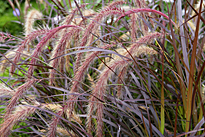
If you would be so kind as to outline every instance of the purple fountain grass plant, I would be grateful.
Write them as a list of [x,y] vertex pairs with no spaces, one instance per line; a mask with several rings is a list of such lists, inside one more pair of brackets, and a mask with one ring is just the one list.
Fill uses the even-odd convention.
[[13,74],[14,72],[16,63],[19,61],[21,54],[25,48],[27,44],[28,44],[39,36],[42,35],[46,34],[46,33],[50,31],[47,29],[40,29],[42,30],[37,30],[30,33],[26,38],[17,49],[15,57],[14,56],[13,62],[10,69],[10,73]]
[[[101,73],[93,90],[91,96],[89,100],[88,113],[87,122],[87,126],[88,132],[91,132],[91,128],[92,124],[91,122],[92,114],[96,106],[97,112],[97,134],[98,136],[102,136],[102,128],[103,122],[102,124],[103,113],[103,109],[104,105],[103,104],[105,100],[104,99],[106,88],[108,78],[114,73],[111,72],[115,72],[118,69],[120,72],[127,67],[132,60],[125,58],[127,59],[112,60],[114,61],[109,62],[108,67],[104,69],[102,73]],[[126,55],[128,58],[130,55],[134,56],[138,56],[142,53],[147,51],[144,51],[144,48],[140,49],[139,50],[139,46],[145,43],[149,42],[155,38],[159,38],[161,35],[160,33],[156,32],[157,33],[152,33],[145,36],[139,39],[136,43],[137,44],[133,44],[129,47],[131,47]],[[148,49],[147,52],[149,52],[153,51],[153,49]]]
[[[82,12],[83,16],[87,16],[86,18],[84,17],[82,19],[78,18],[73,20],[74,21],[70,23],[72,24],[75,24],[83,28],[86,27],[88,22],[87,21],[89,18],[94,16],[96,14],[92,12],[94,11],[87,10],[85,10]],[[75,32],[73,36],[74,44],[73,42],[73,47],[75,47],[81,42],[77,40],[80,39],[82,30],[78,29],[77,31],[76,29],[76,34]],[[66,60],[65,62],[66,68],[68,71],[70,64],[70,56],[66,56],[65,59]],[[71,41],[66,44],[66,49],[71,49],[70,48],[72,44],[71,43],[71,42]],[[68,52],[70,51],[66,50],[65,53],[70,53]],[[93,37],[89,39],[91,40],[90,41],[94,39],[91,39],[95,36],[91,36]],[[61,58],[62,61],[64,58]]]
[[[61,37],[59,41],[57,47],[56,45],[52,53],[51,59],[64,54],[67,51],[65,50],[70,48],[70,40],[73,36],[75,41],[80,34],[79,33],[83,30],[79,28],[72,28],[71,30],[65,29],[61,34],[60,33]],[[63,68],[65,65],[69,66],[69,56],[66,56],[66,63],[64,57],[62,58],[58,58],[54,60],[51,62],[50,63],[55,69],[57,65],[57,64],[61,64],[59,66],[60,70],[63,70]],[[76,9],[72,11],[71,15],[68,16],[63,23],[63,25],[74,24],[71,22],[74,17],[75,13],[79,10],[78,9],[77,7]],[[51,85],[54,81],[54,76],[55,70],[51,70],[50,77],[50,83]],[[80,22],[76,25],[81,26],[82,26],[83,22],[84,22],[88,19],[86,18],[82,19],[84,20],[80,20]],[[80,7],[84,8],[86,4],[85,4]],[[92,13],[91,16],[93,15]],[[68,31],[70,32],[67,32]]]
[[[55,60],[52,60],[50,63],[52,67],[55,68],[60,64],[62,63],[59,63],[59,60],[62,58],[59,58],[55,59],[55,58],[59,56],[63,55],[66,47],[66,43],[69,43],[70,40],[73,35],[80,32],[79,30],[81,30],[81,28],[72,28],[71,30],[67,30],[66,28],[66,30],[61,33],[63,33],[57,45],[55,46],[51,56],[51,59],[53,59]],[[50,85],[53,84],[54,78],[54,76],[55,70],[53,69],[50,72],[50,77],[49,75],[50,81]],[[68,31],[67,33],[65,32]]]
[[[114,61],[110,63],[112,65],[107,65],[110,67],[108,68],[107,68],[101,73],[97,82],[95,85],[95,87],[92,92],[91,94],[91,98],[89,100],[88,113],[87,122],[88,132],[92,131],[91,130],[92,123],[91,122],[92,114],[96,106],[97,112],[97,134],[98,136],[102,136],[102,132],[101,132],[103,127],[102,124],[103,113],[103,109],[104,105],[101,103],[104,103],[104,95],[106,90],[105,87],[106,87],[108,78],[111,76],[112,72],[119,68],[120,72],[126,65],[127,67],[127,62],[128,62],[132,61],[128,59],[123,59],[125,60]],[[99,108],[100,110],[97,109]]]
[[[79,28],[75,29],[77,28],[73,28],[71,30],[67,30],[67,29],[65,30],[61,33],[61,37],[59,41],[57,46],[55,46],[55,47],[52,54],[51,59],[64,54],[66,51],[66,49],[69,49],[71,44],[70,41],[71,38],[73,37],[74,40],[77,40],[78,36],[79,38],[80,32],[83,30]],[[56,64],[60,64],[59,66],[60,70],[63,70],[63,68],[65,65],[65,63],[68,67],[69,65],[69,56],[66,56],[66,63],[64,57],[62,58],[58,58],[52,61],[51,63],[54,68],[58,65]],[[69,15],[66,20],[65,20],[63,24],[66,25],[69,23],[71,23],[71,19],[74,17],[73,16],[74,15]],[[51,70],[50,77],[50,84],[52,84],[54,80],[54,76],[55,70]],[[84,23],[87,19],[86,17],[85,19],[81,20],[80,21],[77,25],[82,27],[83,21]],[[88,14],[88,16],[92,16],[94,14]],[[71,13],[74,14],[77,10],[77,9],[73,11],[76,11]],[[76,43],[78,42],[76,41],[75,41]],[[71,16],[72,16],[71,18],[70,16]],[[68,31],[70,32],[67,32]]]
[[30,88],[32,84],[33,85],[37,80],[38,79],[28,79],[27,82],[17,88],[15,93],[11,99],[10,98],[10,102],[9,104],[6,108],[6,111],[5,118],[8,117],[11,112],[13,108],[17,103],[18,100],[26,90]]
[[7,137],[9,135],[10,131],[16,123],[20,120],[24,119],[29,115],[33,114],[36,109],[37,108],[25,106],[18,106],[16,110],[12,113],[14,114],[9,114],[4,120],[4,122],[0,125],[1,129],[0,127],[0,133],[1,137]]
[[146,35],[145,36],[140,38],[140,39],[135,42],[137,43],[132,44],[130,47],[129,51],[126,56],[129,56],[131,53],[131,55],[135,54],[136,51],[138,51],[139,46],[143,44],[147,43],[151,41],[155,38],[160,38],[164,35],[163,34],[158,32],[153,32],[155,33],[150,33]]
[[[69,34],[68,32],[66,36],[65,35],[68,30],[66,29],[62,32],[60,41],[59,42],[58,46],[55,46],[55,50],[54,48],[51,58],[51,59],[56,57],[60,55],[58,53],[60,52],[61,54],[62,56],[64,49],[65,51],[65,45],[63,49],[62,47],[60,51],[59,51],[60,46],[61,48],[61,44],[66,45],[64,44],[69,43],[65,41],[69,41],[72,35],[76,34],[77,33],[77,34],[82,30],[80,29],[76,30],[75,28],[71,30],[70,30]],[[88,4],[84,4],[82,5],[78,8],[76,8],[72,11],[70,15],[67,16],[63,23],[63,25],[67,25],[71,24],[71,23],[73,19],[76,14],[76,13],[79,9],[80,8],[86,8],[84,7]],[[61,57],[61,59],[57,59],[50,62],[54,68],[56,67],[57,63],[61,62],[62,59]],[[50,84],[52,84],[54,80],[54,78],[53,80],[55,70],[51,70],[50,77]],[[65,37],[69,37],[70,38],[67,38]],[[78,26],[80,26],[79,23]],[[75,32],[76,32],[75,34],[74,32]],[[59,63],[61,64],[63,63]],[[67,46],[66,47],[67,49]]]
[[[56,136],[56,131],[58,128],[59,121],[61,120],[60,117],[64,115],[62,114],[64,114],[68,115],[69,111],[69,109],[68,105],[66,105],[63,107],[62,107],[59,105],[46,104],[45,106],[49,109],[53,109],[53,110],[58,112],[56,113],[58,116],[59,117],[55,116],[53,117],[52,122],[51,122],[49,127],[48,129],[47,136],[52,137]],[[72,112],[72,121],[77,122],[81,124],[82,122],[78,116],[76,114]]]
[[60,26],[49,31],[42,39],[38,44],[32,55],[32,58],[30,62],[32,64],[34,64],[29,66],[28,73],[28,75],[32,76],[33,75],[34,67],[33,65],[34,65],[35,65],[36,61],[36,58],[38,58],[38,56],[43,48],[51,38],[55,37],[56,33],[63,29],[73,27],[77,27],[79,26],[71,25],[62,25],[64,26]]
[[[8,136],[10,130],[17,121],[26,118],[27,115],[32,114],[36,109],[42,110],[32,116],[39,120],[36,125],[31,128],[31,135],[41,135],[40,131],[50,137],[54,137],[59,133],[57,128],[62,127],[67,136],[73,136],[73,132],[77,136],[97,136],[101,137],[110,135],[115,136],[125,135],[132,136],[162,136],[163,132],[158,129],[164,129],[168,133],[167,126],[159,123],[169,116],[158,113],[163,99],[165,111],[168,104],[170,108],[175,108],[175,105],[169,102],[170,94],[177,92],[179,98],[175,96],[171,100],[174,102],[176,98],[178,104],[181,99],[179,85],[175,79],[179,77],[183,80],[184,67],[182,67],[182,75],[177,73],[173,75],[180,63],[175,67],[174,56],[183,57],[181,52],[169,56],[170,52],[160,48],[162,54],[155,57],[156,63],[150,63],[149,56],[141,56],[146,54],[154,55],[160,52],[153,49],[156,45],[164,47],[169,46],[175,41],[181,44],[178,40],[177,35],[167,36],[160,43],[157,39],[162,38],[166,32],[170,33],[169,31],[172,26],[178,27],[167,15],[159,11],[149,8],[144,1],[136,0],[129,6],[130,10],[125,12],[118,6],[126,3],[122,1],[114,2],[98,11],[93,14],[85,14],[85,10],[79,11],[85,8],[86,4],[79,6],[70,12],[59,16],[65,18],[63,22],[55,25],[60,26],[55,28],[39,30],[29,33],[14,52],[16,53],[9,72],[17,74],[10,78],[5,84],[17,85],[26,79],[26,83],[14,88],[14,90],[3,88],[0,92],[0,96],[6,100],[3,96],[12,96],[5,110],[6,112],[3,123],[0,126],[0,133],[3,136]],[[17,106],[18,102],[22,103],[21,98],[25,93],[34,94],[36,98],[44,102],[40,106],[26,107],[20,111],[12,113],[15,106]],[[22,55],[29,43],[32,43],[33,53],[25,59]],[[158,22],[158,16],[162,16],[167,19],[172,23],[170,28],[165,25],[165,21]],[[34,69],[38,61],[49,63],[49,67],[45,66]],[[122,33],[126,33],[129,38],[121,42]],[[176,129],[182,126],[175,123],[175,127],[169,130],[176,133]],[[29,73],[22,76],[15,67]],[[168,90],[163,96],[158,96],[162,90]],[[52,15],[48,17],[48,24],[52,23]],[[202,109],[198,118],[197,112],[195,114],[198,121],[202,115]],[[30,65],[27,71],[24,67],[28,61]],[[58,72],[62,73],[63,77],[56,77]],[[41,78],[48,81],[41,81],[32,78]],[[165,124],[174,122],[174,120],[166,121]],[[156,29],[166,31],[162,33],[156,31]],[[179,112],[176,116],[176,122],[180,116]],[[32,104],[34,103],[29,101],[25,95],[25,100]],[[130,15],[130,18],[119,19]],[[188,49],[192,52],[192,44]],[[164,84],[161,91],[160,83]],[[197,106],[193,109],[198,111],[198,105]],[[15,132],[21,130],[21,127],[14,131]],[[133,5],[138,9],[131,9]],[[61,8],[60,3],[55,4]],[[35,130],[40,128],[48,130]],[[167,60],[163,60],[163,54]],[[200,69],[201,65],[196,62]],[[152,44],[153,48],[147,46]],[[80,51],[71,52],[76,49]],[[20,61],[20,56],[22,63],[18,65]],[[30,122],[28,118],[25,123]],[[142,18],[137,17],[138,13]],[[162,64],[163,69],[159,70]],[[106,24],[111,20],[112,23]],[[102,30],[102,34],[98,33]],[[184,107],[180,105],[176,107]],[[203,125],[203,121],[199,122]],[[189,31],[186,36],[189,36]],[[113,51],[116,50],[117,54]],[[130,71],[131,68],[134,72]],[[13,78],[16,80],[14,83]],[[111,16],[111,19],[107,17]],[[38,41],[38,44],[34,44]]]
[[[82,30],[78,29],[77,29],[75,34],[73,36],[74,44],[73,42],[73,47],[77,47],[79,45],[80,41],[79,40],[81,37]],[[82,27],[83,22],[87,20],[87,18],[86,17],[83,21],[82,19],[80,23],[78,23],[78,26]],[[72,44],[70,43],[72,42],[68,43],[67,42],[66,49],[70,49]],[[69,58],[67,58],[66,61],[66,63],[69,63]],[[67,50],[64,52],[69,53],[69,51]],[[66,65],[69,66],[69,65],[70,64]],[[70,56],[65,56],[68,57]]]
[[[114,7],[108,7],[103,10],[97,15],[96,16],[90,24],[86,30],[84,34],[84,36],[81,41],[82,41],[80,45],[80,47],[86,46],[85,45],[87,42],[88,37],[89,39],[90,33],[91,32],[93,31],[91,30],[96,30],[96,28],[100,25],[95,22],[100,22],[100,19],[101,21],[103,17],[105,18],[106,16],[113,15],[117,15],[121,14],[121,15],[116,21],[116,22],[123,17],[130,14],[140,12],[153,12],[161,15],[168,19],[170,18],[166,15],[158,11],[150,9],[142,9],[138,8],[140,9],[135,9],[125,12],[118,8]],[[80,64],[81,57],[82,53],[78,53],[80,54],[77,54],[76,64],[75,71],[76,72]],[[171,20],[172,23],[176,26],[174,22]]]
[[[73,93],[78,92],[77,89],[79,85],[79,81],[81,81],[83,77],[83,75],[87,69],[94,59],[94,58],[98,57],[96,56],[102,52],[103,51],[98,51],[94,52],[89,55],[85,58],[85,60],[81,66],[76,74],[73,79],[74,79],[71,90],[70,92]],[[113,47],[115,45],[111,45],[107,44],[106,46],[102,47],[102,49],[105,49]]]
[[[84,76],[85,71],[87,70],[89,66],[98,55],[99,54],[103,51],[97,51],[95,52],[94,52],[89,55],[85,58],[85,60],[77,72],[73,79],[74,79],[73,84],[72,82],[72,87],[69,93],[69,94],[74,93],[78,93],[79,82],[82,81],[82,80]],[[69,113],[68,117],[69,119],[73,111],[75,101],[77,100],[75,96],[73,95],[72,95],[68,98],[70,98],[67,104],[68,104],[69,108]],[[102,47],[102,49],[106,49],[110,48],[114,46],[114,44],[110,45],[110,44],[105,45],[107,46]],[[72,101],[70,100],[71,98],[72,100]]]
[[[108,17],[106,16],[115,15],[121,15],[125,12],[124,11],[116,7],[118,3],[119,4],[123,4],[123,2],[114,2],[113,4],[109,4],[111,5],[106,7],[95,16],[93,20],[89,25],[85,31],[85,34],[84,32],[83,37],[80,44],[80,47],[84,47],[86,45],[87,41],[90,36],[92,31],[98,29],[96,28],[100,25],[99,23],[102,19]],[[83,53],[81,53],[77,54],[77,56],[75,68],[75,73],[76,73],[80,65],[80,61],[82,57],[81,58],[82,54]]]

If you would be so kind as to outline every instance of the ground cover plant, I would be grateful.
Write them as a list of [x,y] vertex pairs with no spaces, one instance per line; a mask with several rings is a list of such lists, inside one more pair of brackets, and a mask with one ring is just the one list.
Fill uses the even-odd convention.
[[19,36],[14,36],[6,32],[0,32],[1,57],[0,78],[1,82],[0,91],[1,118],[0,133],[1,137],[12,136],[97,136],[126,136],[204,136],[204,115],[204,98],[205,91],[204,82],[205,52],[204,23],[204,5],[203,0],[197,1],[175,1],[171,2],[134,0],[130,1],[112,1],[86,2],[58,0],[44,1],[39,0],[39,9],[34,9],[29,1],[13,1],[8,0],[11,6],[15,11],[15,5],[22,4],[26,5],[21,15],[24,32]]

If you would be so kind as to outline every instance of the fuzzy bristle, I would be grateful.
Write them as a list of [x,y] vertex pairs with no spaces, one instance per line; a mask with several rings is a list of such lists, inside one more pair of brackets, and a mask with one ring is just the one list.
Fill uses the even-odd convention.
[[26,17],[25,22],[25,36],[28,36],[33,30],[33,25],[36,19],[42,19],[43,16],[41,12],[37,10],[34,9],[30,11],[29,12]]
[[0,96],[5,96],[6,95],[13,96],[15,93],[15,91],[14,91],[9,88],[4,85],[6,84],[0,83]]
[[5,117],[7,118],[3,120],[5,121],[0,125],[1,129],[0,127],[0,134],[2,137],[10,135],[9,134],[9,132],[13,127],[19,120],[27,118],[25,117],[32,114],[33,114],[36,109],[33,107],[21,106],[17,106],[15,110],[14,112],[13,110],[13,114],[9,114],[9,116]]

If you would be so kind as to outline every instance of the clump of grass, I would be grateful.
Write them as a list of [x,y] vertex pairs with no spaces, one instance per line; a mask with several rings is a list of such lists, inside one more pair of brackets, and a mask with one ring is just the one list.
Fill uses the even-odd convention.
[[[204,102],[204,71],[205,66],[204,57],[204,46],[205,40],[203,37],[204,23],[202,11],[202,1],[194,8],[191,4],[185,5],[185,15],[182,16],[181,7],[181,1],[177,1],[178,9],[174,14],[170,15],[176,8],[176,3],[169,3],[173,8],[167,9],[168,13],[163,13],[164,10],[161,2],[156,2],[154,7],[147,5],[145,1],[136,1],[131,3],[122,1],[114,1],[109,4],[102,3],[102,10],[94,11],[86,8],[86,4],[79,5],[75,0],[76,7],[71,7],[71,11],[66,10],[71,3],[53,1],[53,3],[46,3],[59,9],[51,8],[50,14],[56,11],[61,19],[58,24],[51,21],[56,18],[51,15],[42,15],[38,10],[33,10],[28,13],[25,22],[25,36],[17,42],[12,44],[18,48],[11,48],[4,56],[2,53],[1,63],[4,65],[2,71],[10,70],[7,82],[0,79],[3,82],[0,88],[0,93],[5,109],[2,113],[3,119],[0,129],[0,133],[4,136],[8,136],[13,127],[21,120],[28,125],[12,131],[16,132],[24,128],[23,133],[28,133],[25,129],[30,130],[29,135],[34,136],[100,136],[184,136],[204,135],[202,127],[204,123],[203,117],[205,116],[203,104]],[[33,30],[32,25],[35,19],[45,18],[42,21],[44,25],[49,27],[40,27]],[[5,45],[9,45],[9,41],[5,41],[4,34],[0,39]],[[129,5],[130,9],[122,8],[125,4]],[[194,9],[195,15],[188,14]],[[191,20],[196,16],[195,22]],[[162,11],[155,8],[159,7]],[[30,1],[26,1],[28,5]]]
[[22,119],[25,119],[26,116],[33,114],[36,109],[31,107],[21,106],[17,106],[19,107],[16,107],[15,111],[4,119],[4,121],[1,125],[1,127],[0,132],[2,137],[7,136],[8,136],[10,131],[17,122]]

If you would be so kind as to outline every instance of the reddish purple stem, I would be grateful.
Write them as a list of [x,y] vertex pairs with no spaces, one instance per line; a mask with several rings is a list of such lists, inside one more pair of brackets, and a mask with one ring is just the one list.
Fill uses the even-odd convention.
[[176,24],[165,14],[159,11],[147,8],[139,8],[137,9],[133,9],[126,12],[117,19],[116,22],[118,21],[123,17],[134,13],[143,12],[152,12],[160,15],[164,17],[169,20],[170,19],[173,25],[176,26]]

